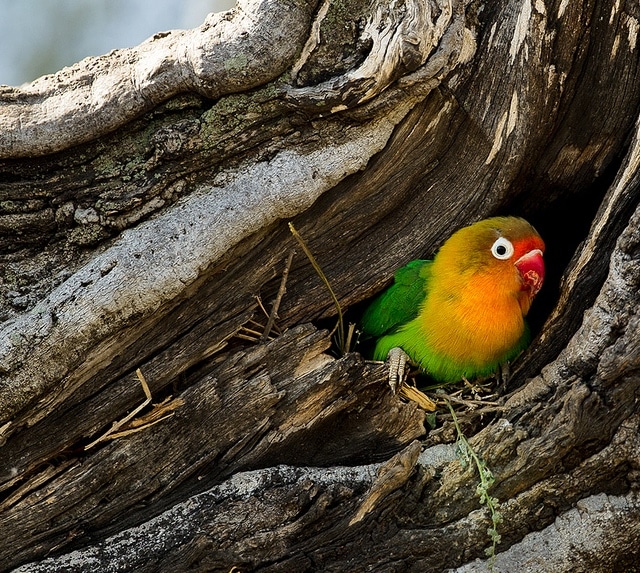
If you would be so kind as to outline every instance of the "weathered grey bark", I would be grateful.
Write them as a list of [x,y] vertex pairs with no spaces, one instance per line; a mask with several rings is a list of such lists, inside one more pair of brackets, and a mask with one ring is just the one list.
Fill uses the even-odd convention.
[[[389,394],[384,366],[366,363],[356,352],[337,358],[330,348],[335,309],[325,285],[302,254],[295,255],[277,317],[277,335],[262,343],[258,296],[270,307],[294,241],[286,225],[290,219],[308,242],[344,308],[350,311],[388,282],[394,269],[412,257],[430,255],[453,229],[490,213],[511,212],[529,217],[547,239],[548,278],[532,317],[539,336],[517,364],[497,408],[458,413],[463,427],[497,479],[490,492],[502,501],[498,571],[615,571],[637,557],[640,356],[638,302],[640,283],[640,106],[637,8],[612,1],[513,2],[489,6],[458,0],[244,1],[230,14],[211,16],[199,30],[160,34],[139,47],[88,60],[23,88],[3,88],[0,103],[0,314],[0,569],[28,571],[185,571],[190,570],[475,571],[487,544],[488,515],[476,498],[477,473],[455,458],[454,429],[445,413],[428,433],[422,410]],[[95,441],[145,399],[137,370],[141,368],[153,397],[160,420],[119,438]],[[603,553],[603,527],[617,532]],[[572,535],[579,514],[581,536]]]

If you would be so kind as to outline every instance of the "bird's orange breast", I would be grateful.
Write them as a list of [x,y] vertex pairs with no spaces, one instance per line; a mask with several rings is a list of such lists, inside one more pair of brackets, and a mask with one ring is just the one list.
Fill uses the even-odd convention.
[[516,345],[524,333],[525,326],[520,299],[520,282],[515,272],[505,272],[504,268],[472,275],[464,282],[458,281],[454,284],[447,284],[446,278],[439,284],[434,284],[425,301],[419,314],[420,326],[429,345],[438,353],[448,356],[461,363],[482,365],[491,362],[498,361]]

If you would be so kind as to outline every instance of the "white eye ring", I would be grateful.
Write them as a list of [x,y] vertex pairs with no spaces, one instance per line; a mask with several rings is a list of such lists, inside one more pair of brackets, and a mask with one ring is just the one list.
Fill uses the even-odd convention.
[[491,248],[491,252],[493,256],[497,259],[502,260],[507,260],[513,256],[514,252],[514,248],[512,244],[509,240],[504,237],[499,237],[493,244]]

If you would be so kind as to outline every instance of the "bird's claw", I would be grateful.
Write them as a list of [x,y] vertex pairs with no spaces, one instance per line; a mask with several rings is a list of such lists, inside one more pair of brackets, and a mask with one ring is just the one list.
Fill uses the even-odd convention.
[[406,368],[409,357],[400,347],[394,347],[389,352],[387,358],[389,369],[389,384],[394,394],[396,394],[405,378]]

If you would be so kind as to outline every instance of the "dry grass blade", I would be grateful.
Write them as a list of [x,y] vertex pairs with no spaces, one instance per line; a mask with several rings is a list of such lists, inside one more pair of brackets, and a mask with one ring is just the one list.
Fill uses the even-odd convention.
[[309,249],[301,236],[295,228],[293,224],[290,221],[289,226],[291,232],[300,245],[316,272],[327,288],[330,294],[337,311],[338,317],[337,331],[338,345],[341,352],[346,355],[347,349],[345,345],[345,340],[344,323],[342,310],[339,302],[326,276],[317,262],[315,258]]

